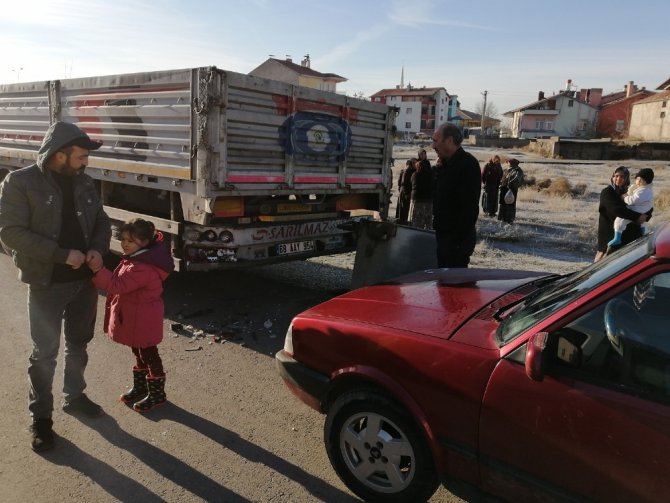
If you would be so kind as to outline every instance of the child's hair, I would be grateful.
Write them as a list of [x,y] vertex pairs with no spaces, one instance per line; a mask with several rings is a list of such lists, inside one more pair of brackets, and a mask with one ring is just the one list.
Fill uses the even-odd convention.
[[119,235],[127,231],[133,239],[140,240],[148,240],[150,244],[154,241],[155,235],[155,227],[152,222],[139,218],[133,218],[124,223],[119,230]]

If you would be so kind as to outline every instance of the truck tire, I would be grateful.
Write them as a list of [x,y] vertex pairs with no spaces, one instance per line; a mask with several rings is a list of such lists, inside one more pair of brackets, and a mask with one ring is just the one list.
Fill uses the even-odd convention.
[[324,427],[324,440],[330,461],[338,475],[351,491],[366,501],[391,503],[410,502],[426,502],[435,491],[439,482],[430,450],[422,433],[408,414],[397,404],[373,390],[361,390],[343,394],[330,407]]

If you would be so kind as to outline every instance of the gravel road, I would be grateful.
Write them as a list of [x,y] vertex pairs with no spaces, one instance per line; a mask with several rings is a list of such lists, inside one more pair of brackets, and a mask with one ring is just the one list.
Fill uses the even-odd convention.
[[[166,337],[160,347],[168,377],[167,392],[170,403],[145,415],[135,413],[116,400],[129,382],[132,360],[128,349],[107,340],[98,324],[87,371],[88,395],[102,405],[108,415],[92,420],[74,418],[57,409],[54,414],[54,428],[58,436],[55,450],[38,455],[29,448],[26,369],[29,352],[25,306],[26,287],[16,280],[16,271],[7,255],[0,254],[0,280],[6,289],[0,308],[3,325],[0,350],[5,358],[0,373],[3,382],[0,439],[0,502],[50,503],[55,501],[128,502],[358,502],[338,479],[328,461],[322,442],[323,417],[292,396],[276,373],[273,355],[283,344],[283,336],[293,315],[347,288],[351,272],[351,258],[337,257],[334,262],[349,264],[345,268],[327,264],[322,259],[231,273],[174,275],[166,283]],[[441,487],[431,502],[463,501]],[[53,391],[57,404],[62,386],[62,354]],[[174,331],[169,328],[175,323],[184,328]],[[104,300],[101,296],[98,312],[102,312]]]

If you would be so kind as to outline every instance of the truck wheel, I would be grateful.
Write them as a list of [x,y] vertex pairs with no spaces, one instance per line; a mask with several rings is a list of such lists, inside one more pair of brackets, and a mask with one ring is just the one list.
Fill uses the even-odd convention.
[[339,397],[330,408],[325,422],[324,437],[327,452],[332,465],[340,478],[355,494],[369,502],[425,502],[435,491],[439,482],[430,451],[422,434],[409,415],[393,402],[371,390],[349,392]]

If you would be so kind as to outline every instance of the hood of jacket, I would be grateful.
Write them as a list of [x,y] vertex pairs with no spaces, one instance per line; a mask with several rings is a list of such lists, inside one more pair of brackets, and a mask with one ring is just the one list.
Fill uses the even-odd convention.
[[134,262],[139,262],[153,265],[168,274],[174,270],[174,262],[163,241],[164,241],[163,234],[157,231],[154,244],[147,248],[140,250],[132,255],[123,257]]
[[73,143],[77,144],[89,150],[95,150],[101,146],[101,143],[92,141],[88,135],[75,124],[59,121],[51,125],[45,134],[42,144],[38,152],[37,165],[44,171],[48,159],[55,153],[67,145]]

